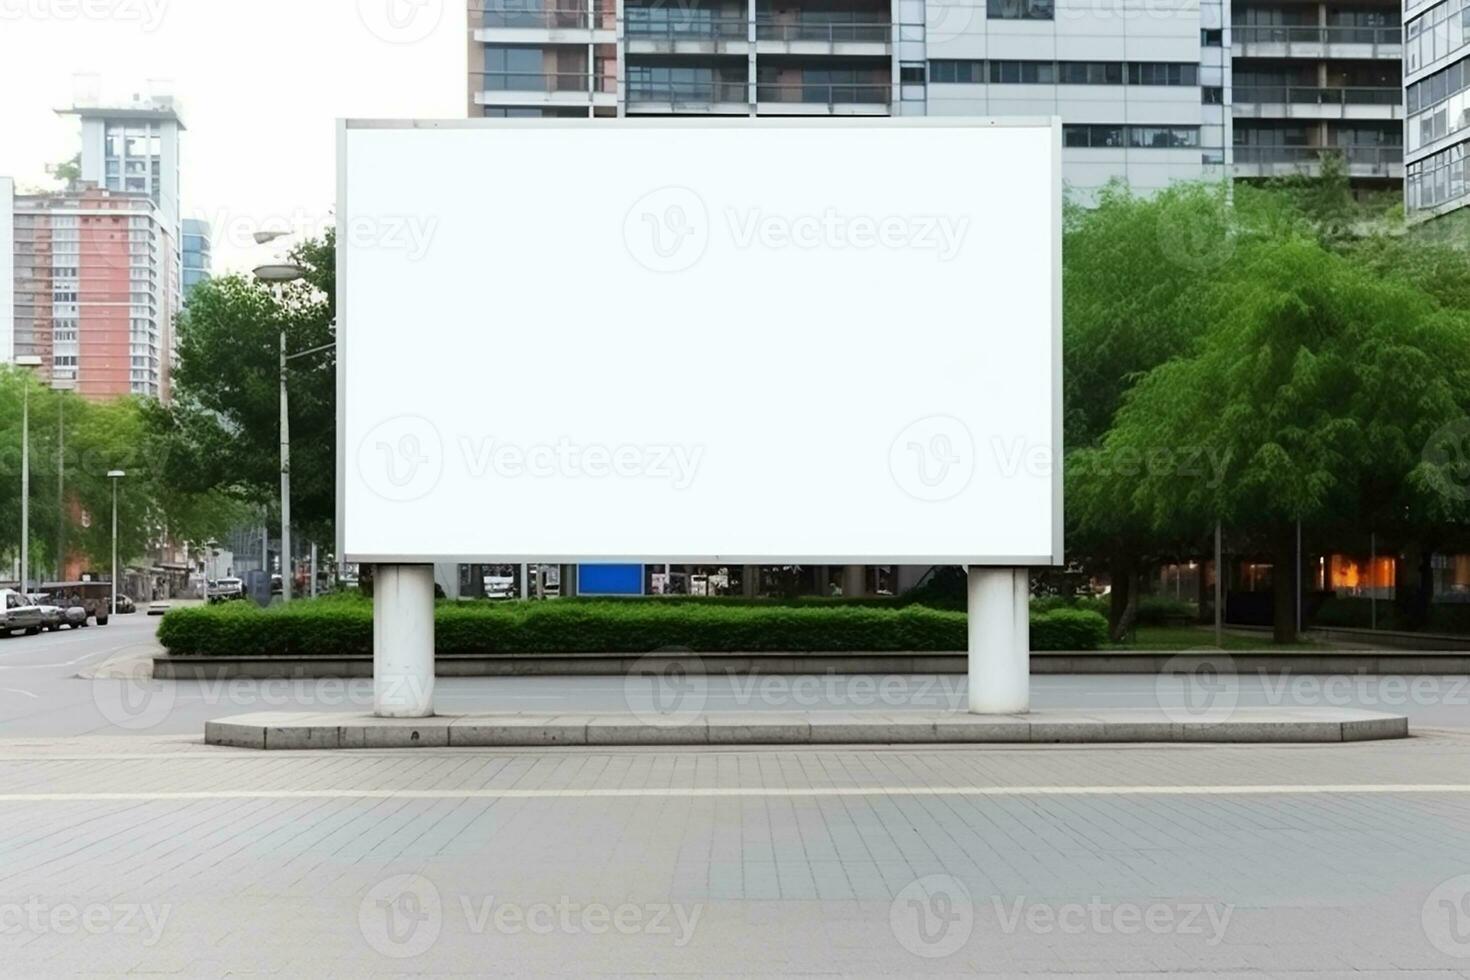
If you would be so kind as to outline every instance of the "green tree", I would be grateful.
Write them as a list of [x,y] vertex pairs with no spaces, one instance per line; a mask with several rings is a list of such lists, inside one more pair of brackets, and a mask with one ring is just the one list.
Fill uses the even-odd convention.
[[290,353],[323,349],[291,361],[288,370],[292,466],[292,521],[312,536],[328,540],[335,511],[335,350],[329,346],[335,342],[335,250],[332,233],[302,246],[292,256],[309,270],[305,280],[285,288],[279,298],[271,288],[239,275],[215,278],[197,287],[178,322],[179,362],[173,376],[174,404],[155,410],[153,427],[168,446],[166,473],[169,485],[194,493],[214,491],[261,504],[279,499],[279,331],[285,323]]
[[1112,480],[1112,493],[1132,517],[1161,532],[1187,524],[1206,529],[1219,519],[1250,534],[1272,557],[1276,642],[1294,640],[1294,524],[1322,525],[1370,516],[1431,521],[1459,518],[1456,505],[1433,492],[1439,476],[1424,451],[1437,432],[1463,418],[1470,395],[1470,333],[1463,318],[1447,311],[1422,291],[1327,250],[1316,240],[1297,238],[1254,243],[1230,275],[1214,286],[1232,298],[1194,352],[1155,367],[1130,392],[1100,450],[1111,459],[1169,448],[1177,451],[1199,449],[1225,462],[1221,480],[1190,479],[1173,470],[1145,468],[1127,480]]

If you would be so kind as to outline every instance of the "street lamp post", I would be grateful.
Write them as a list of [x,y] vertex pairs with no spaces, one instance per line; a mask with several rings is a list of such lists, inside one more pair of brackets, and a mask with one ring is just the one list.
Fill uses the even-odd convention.
[[[27,376],[22,386],[23,396],[22,428],[21,495],[20,592],[28,593],[29,563],[29,416],[28,411],[30,380]],[[17,366],[30,369],[39,369],[42,365],[42,358],[35,356],[16,357]]]
[[[279,365],[281,517],[281,554],[282,600],[288,604],[291,600],[292,587],[291,574],[290,506],[290,451],[288,403],[287,368],[288,361],[286,324],[283,318],[279,333]],[[274,286],[278,303],[283,302],[285,285],[305,277],[305,269],[298,264],[287,262],[259,266],[253,271],[257,280]]]
[[118,549],[117,545],[118,531],[118,508],[117,504],[118,484],[121,479],[125,477],[125,471],[119,470],[110,470],[107,475],[112,485],[112,536],[111,559],[111,604],[109,610],[109,615],[117,615],[118,579]]

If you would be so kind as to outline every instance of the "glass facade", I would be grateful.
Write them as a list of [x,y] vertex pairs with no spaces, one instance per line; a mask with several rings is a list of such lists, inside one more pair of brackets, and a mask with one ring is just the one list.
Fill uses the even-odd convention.
[[1405,146],[1410,159],[1405,172],[1405,200],[1408,213],[1451,209],[1470,204],[1470,181],[1466,163],[1470,148],[1470,0],[1445,0],[1424,9],[1406,23],[1404,63],[1410,76],[1405,88]]

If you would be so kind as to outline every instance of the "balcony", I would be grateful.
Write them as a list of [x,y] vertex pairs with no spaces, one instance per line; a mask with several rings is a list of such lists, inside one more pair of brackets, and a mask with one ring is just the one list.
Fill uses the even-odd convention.
[[629,114],[749,115],[748,85],[742,81],[710,80],[691,80],[672,82],[629,81],[626,93],[626,109]]
[[1402,57],[1402,29],[1398,27],[1342,27],[1263,25],[1234,25],[1232,29],[1232,52],[1235,57],[1320,60],[1325,59],[1383,60],[1399,61]]
[[1233,88],[1233,117],[1241,118],[1398,120],[1403,118],[1403,90],[1398,87],[1326,87],[1275,85],[1246,85]]
[[1345,158],[1349,177],[1402,180],[1403,172],[1403,146],[1267,146],[1235,145],[1234,150],[1234,168],[1236,177],[1275,177],[1296,174],[1320,175],[1323,156],[1330,154]]
[[611,6],[565,2],[545,4],[537,0],[490,0],[470,5],[470,24],[476,42],[502,43],[555,44],[616,43],[616,12]]
[[476,105],[487,106],[603,105],[616,106],[617,79],[602,75],[596,75],[584,70],[573,72],[537,73],[517,72],[475,72],[471,74],[481,80],[474,97]]
[[808,22],[761,18],[756,23],[757,51],[764,54],[867,56],[887,56],[891,53],[892,27],[887,21],[867,20],[855,18],[851,20],[832,22]]
[[748,22],[745,18],[702,16],[697,8],[682,10],[670,8],[629,8],[624,13],[624,34],[628,54],[745,54],[749,51]]
[[892,83],[841,83],[835,84],[762,82],[757,84],[757,113],[763,115],[869,115],[880,116],[889,114],[892,95]]

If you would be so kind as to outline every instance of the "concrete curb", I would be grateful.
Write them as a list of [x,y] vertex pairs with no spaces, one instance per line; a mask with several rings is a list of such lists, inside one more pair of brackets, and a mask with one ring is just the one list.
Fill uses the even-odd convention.
[[[549,654],[447,655],[436,658],[437,677],[508,676],[624,676],[634,670],[678,665],[691,674],[733,675],[768,674],[965,674],[968,666],[965,653],[747,653],[738,652],[678,655],[582,654]],[[1233,664],[1237,673],[1416,674],[1470,674],[1470,652],[1362,650],[1289,653],[1262,651],[1193,652],[1032,652],[1032,674],[1150,674],[1209,663],[1220,669]],[[152,661],[155,679],[198,680],[328,678],[371,678],[371,656],[289,657],[203,657],[159,656]]]
[[217,719],[206,724],[205,741],[213,745],[270,750],[304,749],[595,746],[1102,743],[1319,743],[1401,738],[1410,734],[1406,717],[1356,709],[1249,709],[1236,709],[1223,718],[1179,719],[1161,710],[1042,711],[1020,716],[980,716],[954,712],[756,712],[711,714],[685,721],[647,719],[638,715],[579,715],[517,714],[442,716],[426,719],[382,719],[360,713],[295,714],[286,712],[262,712]]

